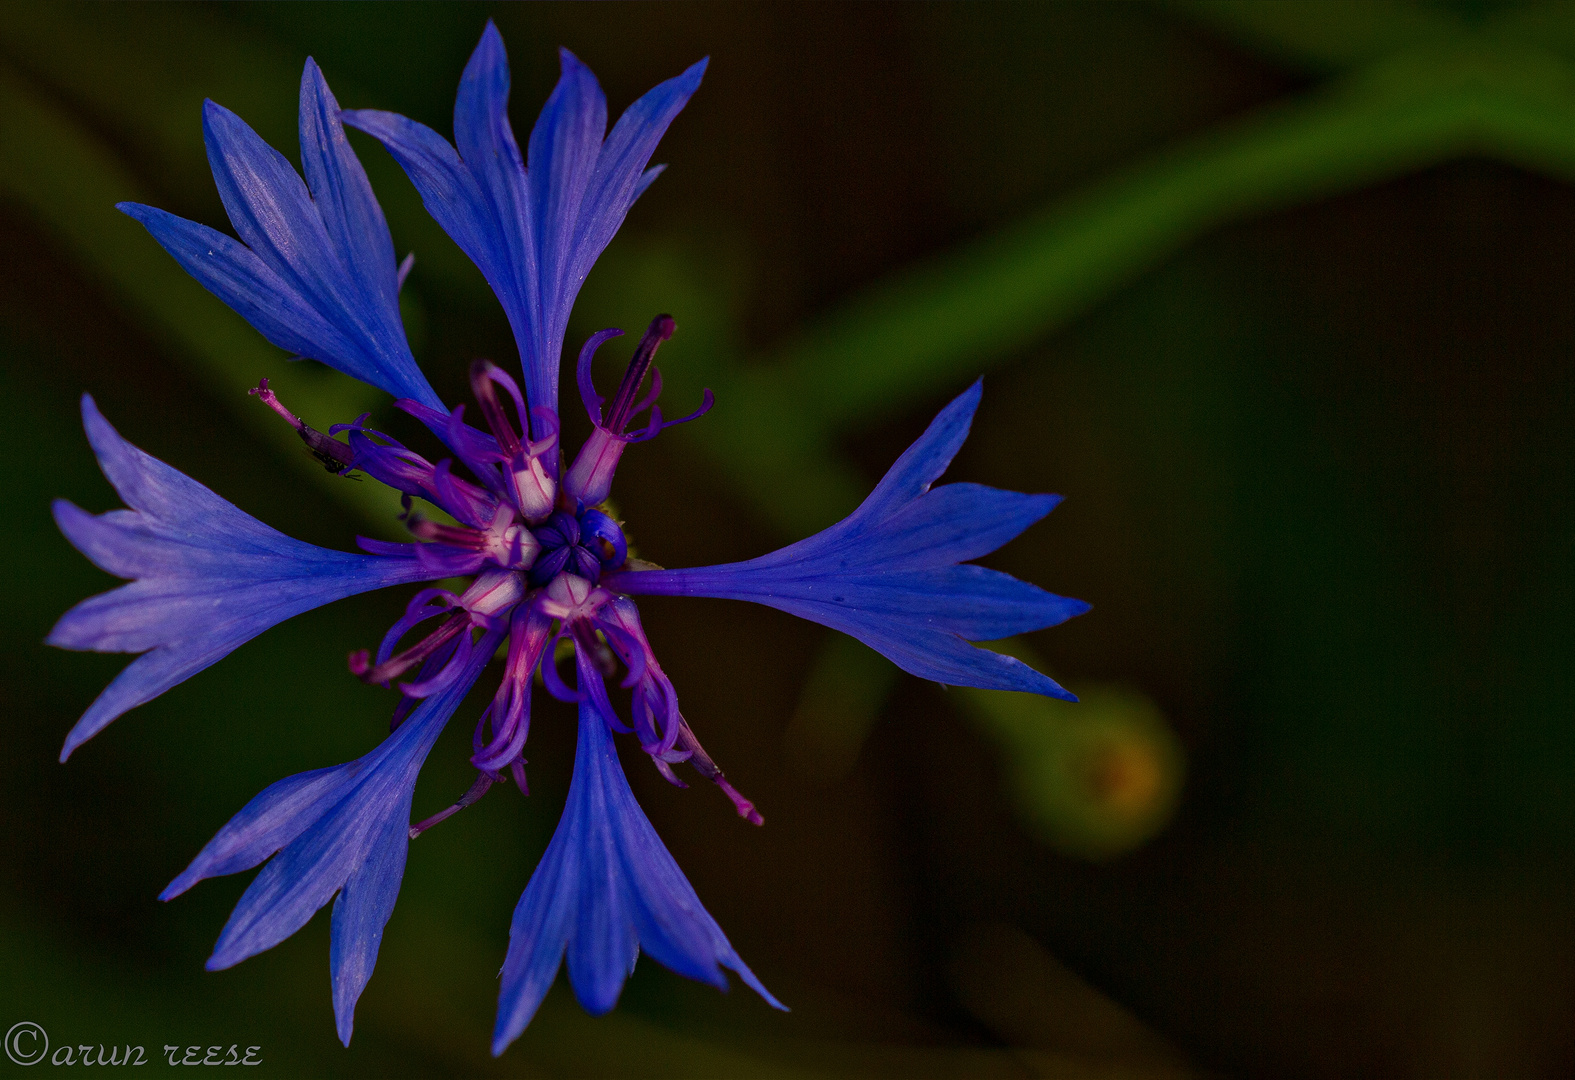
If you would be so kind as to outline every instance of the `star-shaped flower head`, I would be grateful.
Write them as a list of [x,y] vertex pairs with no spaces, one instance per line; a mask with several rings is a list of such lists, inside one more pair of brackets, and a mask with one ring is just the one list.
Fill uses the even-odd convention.
[[[1070,696],[1026,665],[967,643],[1054,625],[1087,607],[966,561],[994,550],[1050,511],[1057,500],[959,483],[931,489],[963,441],[980,397],[978,383],[950,404],[851,517],[818,535],[748,563],[670,571],[631,561],[621,524],[603,507],[624,449],[709,410],[711,394],[683,421],[662,419],[657,351],[676,326],[666,314],[651,322],[610,402],[597,395],[589,370],[596,349],[620,330],[598,332],[581,349],[577,381],[595,430],[571,461],[561,447],[556,388],[565,324],[583,277],[657,170],[646,167],[658,139],[698,84],[704,61],[640,98],[607,133],[605,101],[591,74],[569,54],[522,159],[507,120],[508,71],[500,36],[490,22],[464,74],[455,113],[455,146],[423,126],[386,112],[342,113],[310,59],[300,89],[303,179],[236,116],[210,102],[203,113],[211,164],[239,240],[147,206],[123,204],[184,267],[276,344],[388,391],[443,444],[437,463],[359,420],[317,431],[287,409],[263,380],[253,394],[284,418],[331,473],[361,472],[405,495],[410,544],[360,540],[362,554],[329,551],[286,538],[120,437],[85,396],[84,423],[104,471],[129,508],[94,516],[61,501],[54,510],[62,531],[89,559],[131,583],[78,604],[48,638],[60,647],[144,653],[113,681],[68,735],[63,757],[118,716],[178,684],[277,622],[329,601],[383,586],[468,578],[462,590],[426,585],[375,649],[352,652],[348,667],[366,683],[399,689],[388,738],[353,762],[294,775],[265,789],[228,822],[161,896],[168,900],[205,878],[262,867],[226,924],[207,966],[223,969],[280,942],[333,900],[330,970],[337,1031],[346,1044],[401,881],[411,839],[510,779],[523,791],[533,683],[579,708],[579,747],[565,813],[514,914],[492,1047],[498,1054],[525,1029],[561,965],[587,1011],[611,1009],[640,950],[680,973],[725,988],[728,969],[779,1008],[709,915],[631,795],[611,735],[631,732],[660,773],[676,785],[683,765],[720,787],[746,821],[763,820],[701,746],[643,628],[633,595],[703,595],[763,602],[854,635],[917,676],[948,683]],[[346,121],[374,134],[399,158],[433,215],[485,272],[515,328],[525,384],[486,360],[473,363],[470,382],[484,429],[442,405],[414,363],[398,315],[399,268],[386,223],[341,126]],[[410,823],[415,778],[438,736],[492,657],[505,645],[500,684],[473,731],[474,785],[444,812]],[[620,671],[632,705],[622,720],[604,680]],[[577,675],[571,687],[556,666],[561,646],[572,647]],[[415,499],[440,508],[452,525],[415,512]]]

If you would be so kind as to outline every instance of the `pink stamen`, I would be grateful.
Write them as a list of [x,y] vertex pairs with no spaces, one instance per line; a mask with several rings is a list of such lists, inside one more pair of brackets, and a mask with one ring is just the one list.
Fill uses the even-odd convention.
[[441,666],[436,673],[428,676],[425,670],[418,674],[416,681],[399,683],[398,688],[407,697],[422,698],[429,697],[453,684],[461,675],[475,647],[475,642],[467,631],[454,638],[455,645],[453,656],[447,664]]
[[677,742],[680,747],[689,752],[689,763],[699,772],[718,785],[734,804],[740,816],[756,825],[763,825],[763,816],[755,809],[754,804],[740,793],[728,782],[720,769],[704,750],[687,724],[679,718],[680,730]]
[[609,328],[592,335],[583,345],[578,358],[576,369],[578,382],[583,402],[593,424],[601,426],[603,419],[603,409],[604,399],[596,393],[591,371],[592,362],[596,352],[602,344],[614,337],[622,336],[624,332],[616,328]]
[[370,664],[370,654],[364,649],[351,652],[349,659],[349,669],[365,683],[386,685],[391,681],[419,664],[470,625],[470,614],[461,610],[453,613],[437,630],[417,644],[377,665]]
[[284,407],[269,387],[267,378],[262,378],[258,386],[248,391],[289,423],[314,456],[331,472],[342,474],[350,470],[354,462],[354,451],[347,444],[313,429],[301,419]]
[[412,534],[424,540],[438,541],[467,549],[480,550],[486,546],[486,537],[477,530],[466,527],[449,526],[412,515],[406,526]]
[[478,359],[471,364],[470,375],[473,392],[488,425],[498,442],[499,448],[506,457],[511,457],[520,450],[520,438],[508,420],[494,387],[501,384],[515,400],[517,413],[523,424],[525,413],[523,398],[512,377],[489,361]]
[[267,406],[287,421],[294,428],[299,432],[305,426],[303,421],[283,406],[275,394],[268,386],[268,379],[265,377],[260,380],[259,386],[248,391],[249,395],[255,396]]
[[436,814],[409,828],[409,838],[413,840],[423,832],[479,800],[495,781],[488,773],[480,773],[473,784],[455,803]]
[[567,685],[557,667],[556,644],[565,636],[561,630],[553,639],[548,650],[544,651],[539,663],[539,669],[545,687],[554,698],[565,702],[576,703],[582,700],[580,693]]
[[671,337],[677,325],[670,315],[662,314],[654,318],[636,348],[624,377],[614,397],[604,427],[616,434],[621,434],[634,412],[639,389],[652,365],[660,344]]
[[428,587],[418,592],[407,604],[405,613],[385,634],[379,645],[376,655],[378,663],[386,661],[393,653],[399,641],[416,626],[430,618],[440,615],[460,604],[460,598],[451,592],[440,587]]
[[650,375],[650,388],[646,395],[630,409],[629,414],[632,417],[655,405],[660,396],[662,388],[662,380],[659,369],[653,364]]
[[714,779],[717,784],[734,804],[739,815],[755,825],[759,826],[763,825],[763,816],[755,809],[754,804],[740,793],[719,773]]
[[483,723],[490,722],[493,735],[489,742],[482,743],[482,726],[478,724],[471,762],[479,769],[494,772],[513,760],[517,760],[528,735],[530,716],[529,712],[532,674],[550,637],[551,619],[537,611],[534,605],[520,604],[511,612],[509,649],[502,680],[492,702],[483,717]]

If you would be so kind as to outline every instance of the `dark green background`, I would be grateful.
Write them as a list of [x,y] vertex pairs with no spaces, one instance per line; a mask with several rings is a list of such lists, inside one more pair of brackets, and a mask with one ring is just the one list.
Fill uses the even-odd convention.
[[[1571,728],[1575,431],[1575,115],[1560,66],[1575,17],[1565,5],[1228,4],[16,6],[0,9],[0,88],[29,109],[0,109],[0,445],[7,471],[0,745],[0,1026],[36,1020],[56,1043],[142,1043],[162,1072],[162,1044],[257,1044],[272,1076],[1566,1076],[1575,1070],[1575,735]],[[61,653],[39,643],[62,610],[112,584],[61,540],[47,513],[56,495],[98,512],[117,504],[81,437],[75,400],[86,389],[125,436],[288,534],[340,549],[374,527],[261,422],[240,390],[286,366],[199,289],[125,270],[165,256],[107,201],[131,196],[224,228],[199,141],[202,96],[230,105],[293,159],[298,68],[313,54],[346,107],[390,107],[446,131],[458,73],[489,15],[511,49],[515,129],[528,130],[566,44],[600,75],[614,111],[703,54],[712,68],[657,154],[669,164],[587,284],[570,337],[672,310],[681,330],[664,352],[676,411],[714,384],[716,412],[628,454],[614,493],[644,555],[670,567],[750,557],[825,523],[868,487],[947,398],[987,371],[985,404],[950,477],[1068,496],[1065,506],[987,563],[1095,604],[1093,613],[1027,642],[1058,678],[1146,694],[1179,738],[1187,775],[1173,819],[1149,841],[1097,859],[1028,826],[1007,781],[1014,753],[946,692],[906,677],[825,683],[851,702],[856,760],[833,776],[795,765],[794,709],[825,653],[825,632],[772,611],[715,601],[643,603],[649,633],[702,741],[768,820],[750,830],[708,785],[669,789],[635,751],[625,761],[647,813],[743,957],[794,1012],[777,1015],[743,989],[724,997],[642,962],[611,1017],[587,1020],[560,983],[525,1036],[497,1063],[486,1052],[509,914],[557,819],[572,757],[572,716],[546,703],[532,727],[529,801],[507,786],[418,840],[349,1051],[333,1037],[323,917],[271,952],[217,975],[200,966],[248,875],[206,883],[168,906],[153,898],[233,811],[275,778],[364,754],[384,730],[393,697],[347,675],[346,652],[374,643],[404,603],[398,589],[302,616],[114,725],[59,766],[63,734],[125,658]],[[354,136],[402,251],[417,251],[405,312],[418,358],[444,400],[461,401],[470,358],[514,359],[502,311],[381,150]],[[433,752],[415,796],[422,817],[468,786],[467,740],[486,682]],[[339,376],[294,368],[300,412],[325,427]],[[1081,721],[1070,705],[1044,715],[1065,733]]]

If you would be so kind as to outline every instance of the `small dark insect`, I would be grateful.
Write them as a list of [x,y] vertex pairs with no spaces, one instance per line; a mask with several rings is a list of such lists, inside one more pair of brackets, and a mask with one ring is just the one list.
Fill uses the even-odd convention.
[[350,475],[352,468],[350,448],[345,444],[300,422],[297,433],[311,454],[329,473],[360,481],[360,476]]
[[363,479],[362,475],[355,473],[350,466],[346,466],[332,457],[331,455],[312,450],[311,454],[329,473],[349,480],[358,481]]

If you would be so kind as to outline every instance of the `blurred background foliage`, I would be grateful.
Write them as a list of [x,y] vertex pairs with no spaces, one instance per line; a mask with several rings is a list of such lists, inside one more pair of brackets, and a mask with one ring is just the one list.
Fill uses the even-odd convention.
[[[1571,729],[1575,304],[1575,11],[1569,4],[1221,2],[1164,4],[21,5],[0,12],[0,440],[10,468],[0,682],[0,1022],[39,1021],[59,1043],[256,1044],[276,1076],[1566,1076],[1575,1070],[1575,735]],[[326,983],[326,919],[231,972],[200,967],[245,877],[210,882],[166,908],[152,898],[229,815],[274,778],[358,756],[385,730],[391,699],[346,675],[345,654],[380,637],[403,598],[368,596],[299,618],[118,723],[58,767],[60,739],[124,658],[57,653],[38,644],[60,611],[113,583],[65,545],[47,516],[55,495],[99,511],[115,504],[79,432],[75,398],[87,389],[126,436],[287,533],[333,547],[399,530],[379,486],[330,478],[244,390],[265,374],[316,427],[363,412],[420,443],[374,391],[281,355],[182,273],[113,203],[134,198],[227,228],[201,149],[200,100],[220,100],[293,158],[299,66],[314,54],[345,106],[393,108],[446,131],[459,70],[490,15],[512,50],[515,128],[529,128],[566,44],[598,71],[615,110],[703,54],[713,57],[706,83],[658,152],[670,165],[586,283],[570,338],[671,310],[681,328],[662,356],[675,403],[715,388],[718,409],[628,456],[616,495],[643,554],[669,566],[747,558],[827,524],[852,506],[948,396],[988,372],[985,405],[950,477],[1069,496],[1066,506],[987,563],[1096,605],[1072,625],[997,646],[1035,661],[1083,695],[1081,706],[917,683],[857,644],[772,611],[715,601],[646,604],[649,631],[709,748],[768,816],[765,830],[742,828],[714,791],[675,791],[631,759],[641,802],[740,952],[794,1012],[784,1015],[641,964],[613,1015],[586,1019],[560,984],[525,1037],[499,1062],[485,1054],[509,913],[557,819],[572,757],[571,718],[549,709],[532,731],[531,799],[503,790],[418,840],[350,1051],[334,1041]],[[465,400],[465,363],[515,355],[498,305],[380,148],[352,135],[413,271],[403,302],[415,353],[445,400]],[[416,795],[420,815],[443,806],[468,785],[462,720],[433,753]]]

